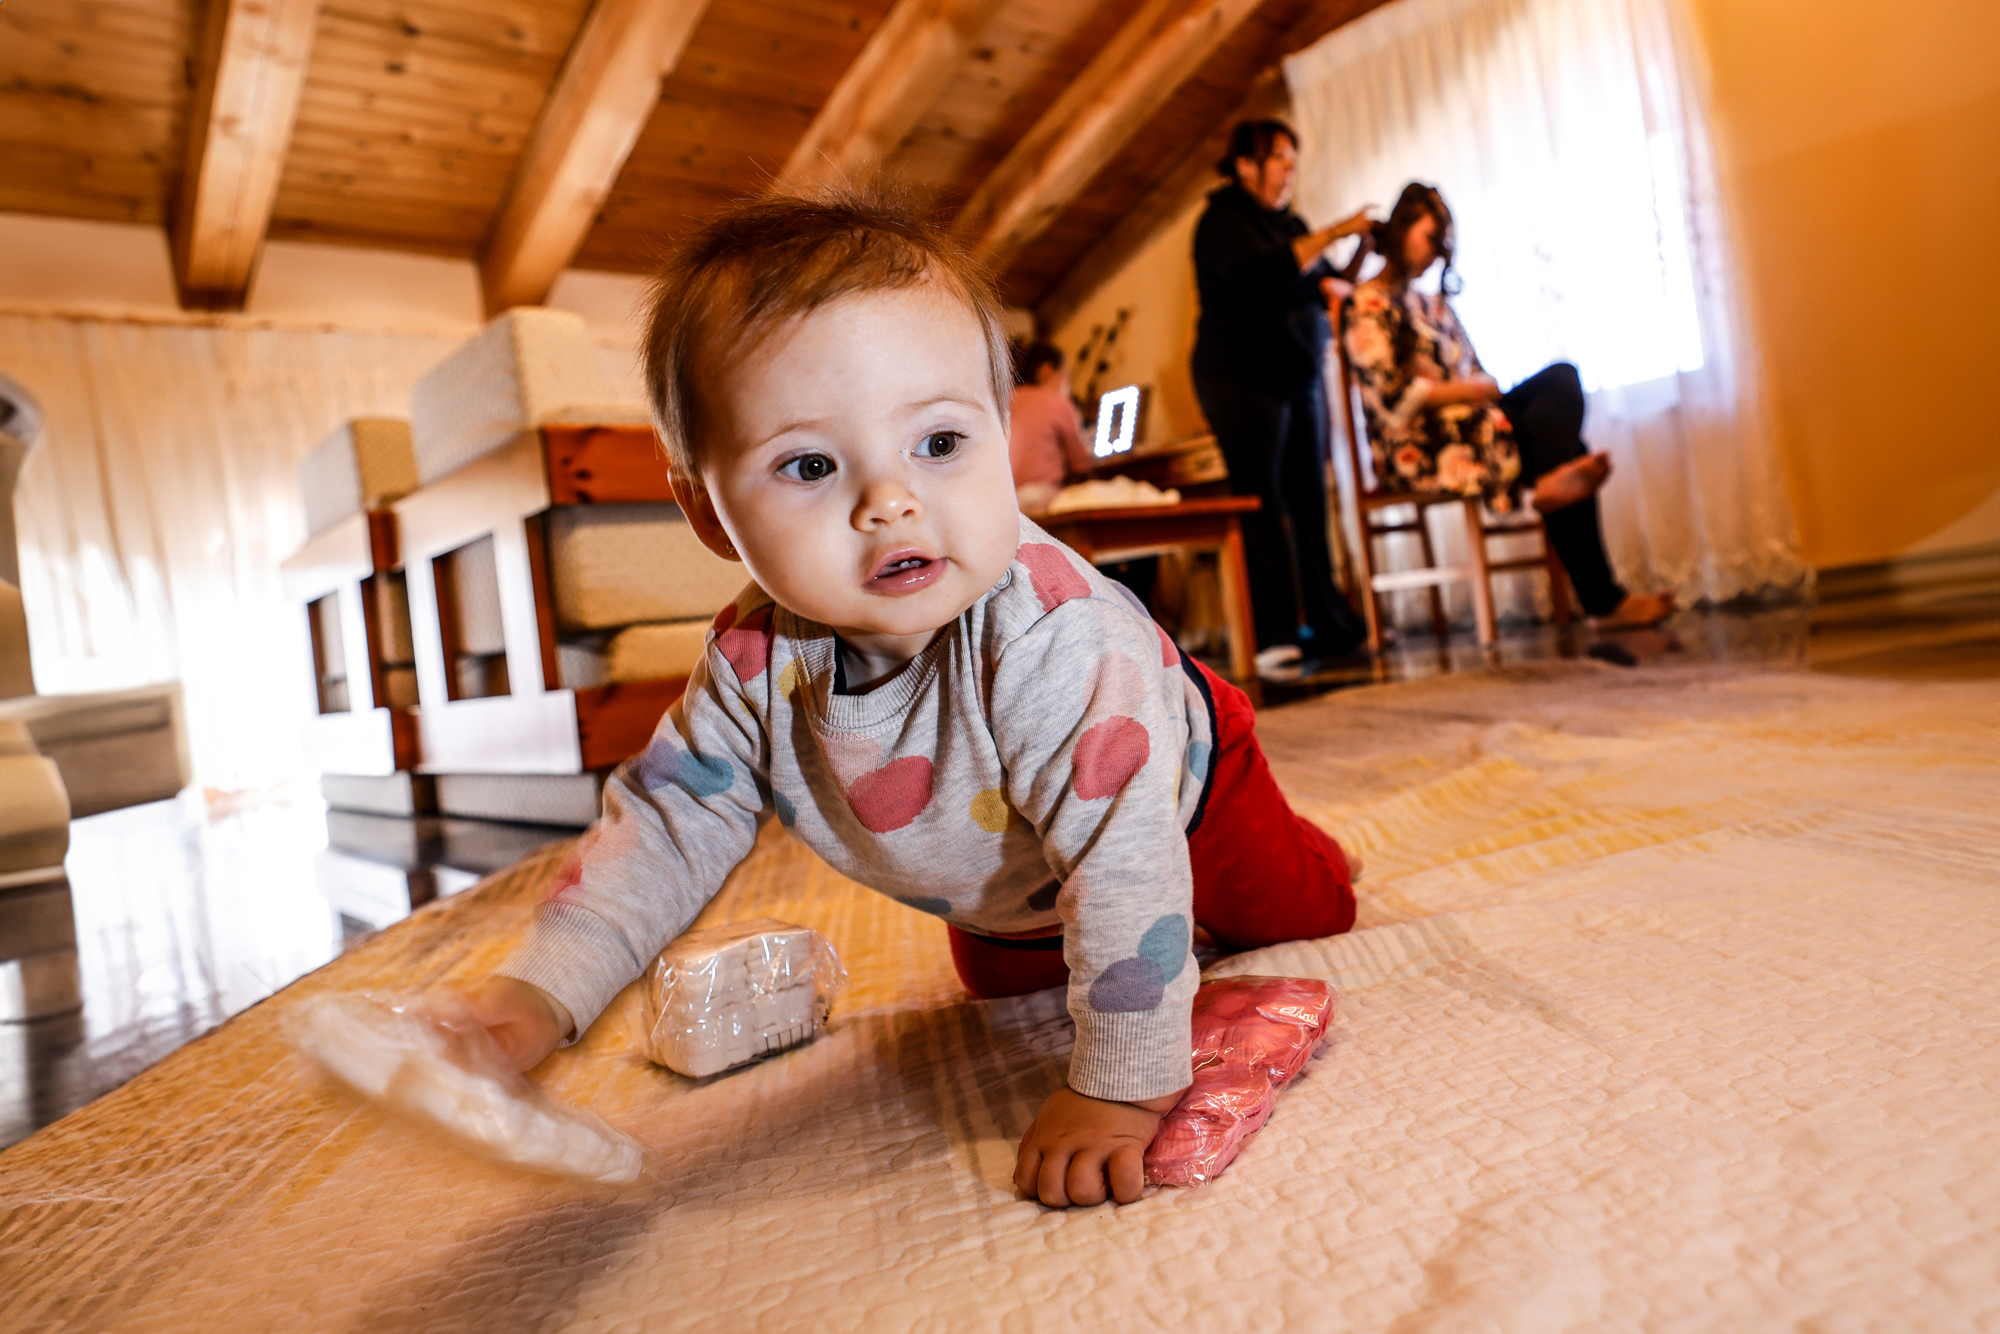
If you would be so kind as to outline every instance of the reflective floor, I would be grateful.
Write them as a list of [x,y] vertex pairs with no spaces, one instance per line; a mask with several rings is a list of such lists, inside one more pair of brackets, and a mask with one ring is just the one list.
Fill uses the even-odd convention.
[[[169,801],[98,815],[72,823],[66,882],[0,893],[0,1002],[17,1015],[82,1003],[81,1008],[26,1022],[0,1022],[0,1146],[11,1143],[122,1083],[167,1053],[340,954],[344,948],[434,898],[457,892],[569,830],[434,818],[413,820],[327,811],[320,803],[269,804],[211,820],[198,802]],[[18,958],[66,907],[74,923],[75,955],[35,953],[35,972],[24,976]]]
[[[430,818],[413,820],[326,811],[319,803],[273,804],[212,819],[198,804],[168,802],[84,819],[73,824],[66,905],[45,891],[0,890],[0,1017],[35,993],[81,995],[81,1009],[31,1022],[0,1022],[0,1147],[121,1084],[170,1051],[336,956],[351,942],[571,831],[558,828]],[[1536,624],[1507,627],[1496,650],[1483,650],[1464,632],[1440,643],[1430,635],[1407,636],[1376,662],[1305,664],[1297,681],[1264,686],[1267,706],[1329,689],[1537,660],[1590,656],[1617,663],[1725,662],[1915,680],[2000,679],[2000,580],[1940,580],[1893,594],[1828,596],[1816,610],[1799,605],[1686,612],[1656,631],[1603,637]],[[24,980],[16,961],[30,936],[60,923],[64,906],[73,914],[76,948],[66,975]]]

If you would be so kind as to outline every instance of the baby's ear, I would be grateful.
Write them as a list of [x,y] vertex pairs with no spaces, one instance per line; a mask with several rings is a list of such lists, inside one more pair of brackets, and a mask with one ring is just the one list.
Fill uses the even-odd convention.
[[722,524],[707,490],[698,477],[685,474],[678,468],[670,468],[670,487],[676,500],[697,536],[710,551],[728,561],[741,559]]

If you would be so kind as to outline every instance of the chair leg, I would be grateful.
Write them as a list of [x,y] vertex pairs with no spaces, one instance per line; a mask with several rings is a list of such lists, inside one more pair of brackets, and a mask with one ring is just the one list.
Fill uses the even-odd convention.
[[[1426,568],[1435,570],[1438,564],[1427,521],[1427,512],[1423,506],[1414,506],[1415,523]],[[1441,644],[1449,638],[1450,624],[1445,613],[1441,589],[1433,583],[1428,589],[1434,631]]]
[[1492,648],[1497,642],[1497,621],[1481,506],[1478,500],[1466,499],[1461,508],[1466,520],[1473,571],[1472,593],[1478,638],[1482,647]]
[[1379,656],[1384,646],[1380,600],[1375,585],[1373,550],[1374,537],[1367,510],[1363,509],[1358,515],[1359,540],[1357,552],[1358,581],[1368,633],[1368,642],[1371,654]]

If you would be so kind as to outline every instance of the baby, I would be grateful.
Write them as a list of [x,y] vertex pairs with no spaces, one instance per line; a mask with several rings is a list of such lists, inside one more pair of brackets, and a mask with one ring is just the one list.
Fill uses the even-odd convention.
[[476,1014],[524,1070],[582,1031],[704,907],[772,816],[841,873],[945,922],[959,978],[973,995],[990,999],[1065,984],[1077,1035],[1066,1087],[1049,1096],[1019,1146],[1016,1185],[1052,1207],[1140,1197],[1143,1150],[1191,1077],[1190,1004],[1199,977],[1189,946],[1197,923],[1231,949],[1342,932],[1355,918],[1349,865],[1337,843],[1290,811],[1259,752],[1247,697],[1182,654],[1136,599],[1019,514],[1009,467],[1009,363],[997,302],[980,268],[912,214],[868,199],[767,199],[728,210],[679,247],[658,287],[645,350],[648,391],[671,459],[674,494],[705,545],[746,568],[752,582],[716,619],[703,660],[644,752],[612,774],[576,870],[538,912],[529,941],[472,995]]

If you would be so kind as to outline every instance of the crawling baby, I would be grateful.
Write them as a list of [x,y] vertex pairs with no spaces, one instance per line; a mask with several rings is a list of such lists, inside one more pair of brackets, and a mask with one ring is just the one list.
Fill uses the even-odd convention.
[[1009,361],[997,301],[981,268],[918,216],[870,198],[769,198],[727,210],[677,247],[657,287],[645,349],[648,389],[685,516],[708,548],[745,566],[750,582],[714,622],[704,658],[645,750],[611,776],[576,873],[540,910],[525,946],[472,994],[474,1011],[521,1069],[577,1036],[703,908],[772,817],[842,873],[942,922],[961,981],[975,997],[1003,997],[1065,984],[1077,1035],[1066,1086],[1048,1097],[1019,1145],[1016,1185],[1051,1207],[1139,1198],[1146,1145],[1190,1079],[1191,938],[1197,924],[1227,948],[1244,948],[1347,931],[1355,913],[1349,865],[1335,840],[1291,811],[1263,761],[1246,696],[1181,653],[1135,598],[1018,513],[1008,458]]

